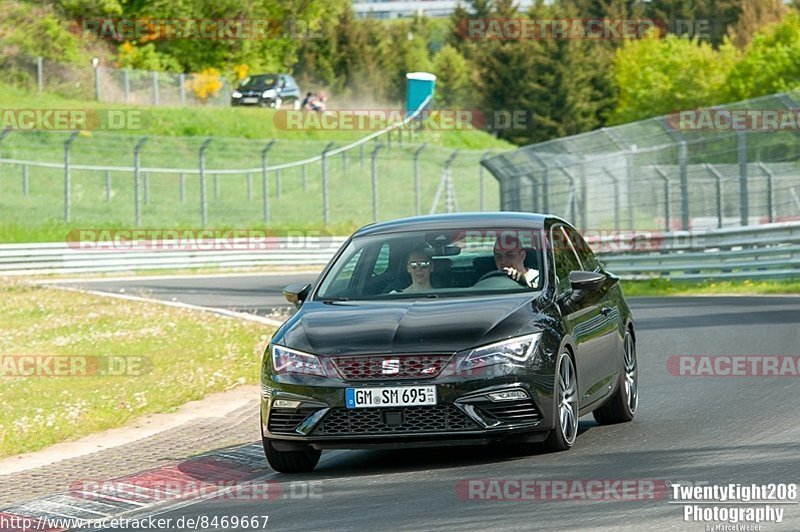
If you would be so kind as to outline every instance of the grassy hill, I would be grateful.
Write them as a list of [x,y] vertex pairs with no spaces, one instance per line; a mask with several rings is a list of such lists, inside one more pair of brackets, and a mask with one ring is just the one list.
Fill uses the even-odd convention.
[[[72,164],[132,166],[134,145],[143,136],[150,136],[139,156],[143,167],[198,169],[198,149],[207,136],[215,137],[206,154],[209,227],[258,227],[280,235],[288,230],[311,229],[341,234],[373,220],[371,165],[374,142],[329,160],[329,224],[323,225],[321,164],[269,173],[270,223],[263,223],[261,172],[214,175],[214,169],[260,168],[260,154],[267,139],[278,139],[270,154],[270,165],[300,160],[320,154],[329,141],[340,146],[366,136],[366,131],[283,130],[275,126],[272,110],[256,108],[165,108],[124,106],[67,99],[50,95],[34,94],[0,85],[0,98],[4,109],[131,109],[143,113],[143,129],[117,132],[85,131],[71,145]],[[126,228],[134,225],[133,175],[128,171],[109,171],[110,186],[107,196],[105,171],[72,170],[71,174],[72,222],[64,222],[64,173],[63,169],[0,164],[0,242],[59,241],[73,228]],[[459,210],[478,210],[481,206],[479,158],[489,149],[500,151],[513,147],[479,130],[445,130],[403,134],[402,144],[394,133],[391,148],[384,142],[376,160],[378,183],[378,220],[414,214],[413,153],[423,142],[429,143],[420,157],[420,213],[430,212],[446,161],[456,148],[460,151],[451,167]],[[153,228],[196,227],[201,226],[199,175],[149,172],[142,177],[142,226]],[[67,131],[14,131],[0,144],[0,152],[5,158],[62,164]],[[484,171],[484,209],[497,208],[499,202],[496,181]],[[437,211],[445,209],[442,195]],[[27,175],[27,196],[23,183]]]

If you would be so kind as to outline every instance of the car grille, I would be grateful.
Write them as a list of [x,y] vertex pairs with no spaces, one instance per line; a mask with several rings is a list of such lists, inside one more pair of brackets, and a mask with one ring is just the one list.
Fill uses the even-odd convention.
[[353,381],[374,380],[387,380],[433,378],[439,374],[451,358],[452,354],[444,354],[440,355],[381,355],[332,357],[335,366],[345,380]]
[[526,399],[521,400],[494,402],[482,402],[476,405],[482,410],[499,420],[507,424],[527,423],[541,420],[541,415],[531,401]]
[[271,408],[268,425],[268,430],[273,433],[293,433],[296,427],[311,414],[317,410],[317,408],[312,408],[284,409]]
[[[314,434],[323,435],[334,435],[355,434],[359,435],[395,433],[419,433],[474,430],[479,428],[475,423],[453,405],[439,405],[424,407],[408,407],[399,409],[381,408],[348,409],[342,408],[333,409],[326,414],[319,426],[315,429]],[[396,414],[402,411],[402,423],[395,425],[389,425],[386,421],[386,414]]]

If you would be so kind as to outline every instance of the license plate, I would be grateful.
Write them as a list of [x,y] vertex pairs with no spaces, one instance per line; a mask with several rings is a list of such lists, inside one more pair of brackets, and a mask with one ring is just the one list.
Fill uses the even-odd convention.
[[405,387],[382,387],[360,388],[346,388],[346,408],[352,408],[383,407],[416,406],[436,405],[436,386],[407,386]]
[[246,98],[243,98],[243,103],[251,104],[252,103],[258,103],[258,98],[254,97],[250,97]]

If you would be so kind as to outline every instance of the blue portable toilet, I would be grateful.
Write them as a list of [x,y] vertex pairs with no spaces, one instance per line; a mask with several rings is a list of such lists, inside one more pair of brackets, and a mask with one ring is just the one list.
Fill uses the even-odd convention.
[[406,73],[407,83],[406,116],[414,112],[426,99],[431,98],[426,106],[427,108],[432,104],[434,92],[436,76],[434,74],[423,72]]

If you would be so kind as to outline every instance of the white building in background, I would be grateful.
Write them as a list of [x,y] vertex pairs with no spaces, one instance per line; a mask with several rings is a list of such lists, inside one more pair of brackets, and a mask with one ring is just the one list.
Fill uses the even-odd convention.
[[[403,18],[412,17],[419,14],[429,17],[441,17],[448,16],[460,5],[469,10],[471,3],[460,0],[353,0],[353,8],[358,18]],[[519,11],[523,12],[534,3],[534,0],[518,0]]]

